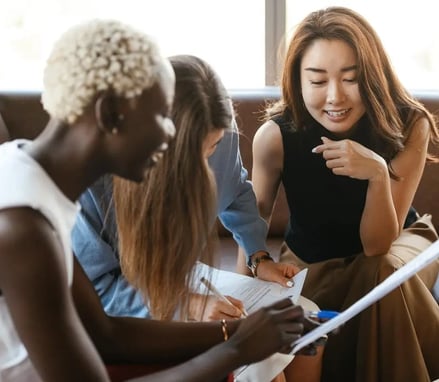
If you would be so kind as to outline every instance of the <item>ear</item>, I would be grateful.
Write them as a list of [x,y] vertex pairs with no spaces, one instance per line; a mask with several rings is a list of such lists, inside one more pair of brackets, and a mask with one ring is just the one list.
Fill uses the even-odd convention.
[[120,127],[121,117],[119,117],[117,101],[116,97],[113,95],[108,93],[104,93],[99,95],[95,103],[95,117],[98,128],[104,132],[115,134],[117,134],[118,130]]

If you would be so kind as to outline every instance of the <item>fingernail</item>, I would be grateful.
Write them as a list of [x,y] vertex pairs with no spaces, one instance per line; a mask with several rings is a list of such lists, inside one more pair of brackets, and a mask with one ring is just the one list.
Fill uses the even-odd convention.
[[311,150],[312,152],[313,153],[317,153],[317,147],[315,147]]
[[286,287],[290,287],[294,286],[294,282],[292,281],[287,281],[286,285],[288,286]]

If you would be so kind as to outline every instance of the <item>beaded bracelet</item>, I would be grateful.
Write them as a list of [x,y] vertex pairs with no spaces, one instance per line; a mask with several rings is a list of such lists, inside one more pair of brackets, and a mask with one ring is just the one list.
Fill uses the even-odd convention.
[[229,337],[228,331],[227,328],[227,323],[225,319],[221,319],[221,329],[223,334],[224,340],[225,341],[227,341]]

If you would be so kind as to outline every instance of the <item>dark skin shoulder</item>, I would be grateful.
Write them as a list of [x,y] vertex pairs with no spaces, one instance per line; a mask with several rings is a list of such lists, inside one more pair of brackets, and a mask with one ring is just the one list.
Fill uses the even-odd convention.
[[49,222],[38,212],[29,208],[13,208],[0,211],[0,286],[18,332],[27,349],[33,363],[39,371],[43,380],[50,381],[104,381],[108,380],[104,366],[100,363],[99,358],[82,326],[74,306],[68,284],[63,249]]

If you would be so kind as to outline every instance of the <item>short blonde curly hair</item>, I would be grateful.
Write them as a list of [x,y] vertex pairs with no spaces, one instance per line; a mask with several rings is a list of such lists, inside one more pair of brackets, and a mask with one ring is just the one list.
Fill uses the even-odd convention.
[[109,90],[114,92],[118,96],[130,98],[140,95],[144,90],[153,86],[157,79],[159,67],[163,64],[164,59],[154,41],[147,35],[115,20],[99,20],[95,19],[75,26],[64,33],[54,46],[46,64],[44,72],[44,88],[42,94],[42,100],[43,106],[50,116],[72,124],[81,115],[92,100],[101,92]]

